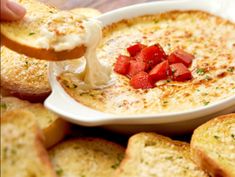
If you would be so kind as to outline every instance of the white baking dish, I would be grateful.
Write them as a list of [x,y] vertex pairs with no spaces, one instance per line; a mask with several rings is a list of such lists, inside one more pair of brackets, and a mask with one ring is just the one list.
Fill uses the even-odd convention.
[[[140,131],[156,131],[160,133],[173,134],[185,133],[193,130],[197,126],[215,116],[235,111],[235,95],[229,98],[204,107],[199,108],[188,111],[173,113],[168,113],[152,115],[139,115],[133,116],[127,115],[123,116],[104,113],[95,110],[78,103],[66,93],[59,83],[57,82],[54,70],[55,63],[50,63],[49,70],[49,78],[52,89],[52,92],[45,102],[45,106],[63,117],[67,120],[76,124],[87,126],[101,126],[116,131],[124,133],[132,133]],[[173,1],[160,1],[135,5],[119,9],[109,12],[97,17],[98,20],[102,21],[104,26],[125,19],[143,15],[152,14],[174,10],[202,10],[231,20],[235,22],[235,0],[180,0]]]

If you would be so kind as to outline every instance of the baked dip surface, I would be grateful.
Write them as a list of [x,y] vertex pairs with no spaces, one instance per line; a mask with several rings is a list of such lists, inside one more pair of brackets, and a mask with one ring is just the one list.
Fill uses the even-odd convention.
[[148,114],[170,112],[177,112],[189,110],[194,108],[206,106],[218,101],[235,95],[235,24],[221,18],[199,11],[174,11],[166,13],[139,17],[128,20],[124,20],[106,27],[103,31],[103,39],[97,51],[97,56],[101,63],[114,65],[116,59],[120,54],[127,55],[126,48],[131,45],[137,42],[148,45],[152,45],[158,43],[162,46],[167,54],[179,48],[184,50],[194,55],[195,59],[189,69],[192,73],[194,79],[184,82],[178,82],[170,80],[164,80],[157,83],[157,87],[150,89],[135,89],[130,86],[128,78],[112,71],[113,84],[107,87],[100,89],[83,89],[76,85],[73,80],[76,76],[67,72],[62,73],[58,78],[59,81],[68,94],[82,104],[100,111],[116,114]]

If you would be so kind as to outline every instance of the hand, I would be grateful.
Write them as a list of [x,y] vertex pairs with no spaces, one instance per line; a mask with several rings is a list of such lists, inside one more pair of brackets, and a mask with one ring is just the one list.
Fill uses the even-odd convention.
[[24,16],[26,12],[25,8],[18,4],[14,2],[6,0],[1,0],[0,14],[0,18],[1,22],[3,20],[9,21],[18,20],[22,18],[24,17],[22,16]]

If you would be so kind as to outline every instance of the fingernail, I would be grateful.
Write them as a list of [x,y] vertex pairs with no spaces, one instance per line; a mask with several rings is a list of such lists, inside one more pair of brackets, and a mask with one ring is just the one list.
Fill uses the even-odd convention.
[[16,19],[20,19],[21,18],[25,15],[26,11],[26,9],[22,6],[14,2],[10,1],[8,1],[7,4],[7,6],[12,12],[14,14]]

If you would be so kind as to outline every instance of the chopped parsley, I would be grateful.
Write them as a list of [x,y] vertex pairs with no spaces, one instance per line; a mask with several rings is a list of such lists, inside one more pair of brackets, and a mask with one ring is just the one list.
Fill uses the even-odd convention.
[[63,174],[63,169],[59,168],[61,169],[57,169],[56,172],[57,175],[60,176]]
[[205,106],[209,104],[210,102],[209,101],[205,101],[204,104]]
[[205,69],[201,68],[198,68],[196,71],[197,74],[202,76],[203,75],[205,74]]
[[205,77],[205,81],[206,79],[207,81],[212,79],[211,78],[209,75],[206,75]]
[[172,81],[169,79],[165,81],[168,83]]
[[34,32],[30,32],[29,35],[30,36],[34,35],[35,33]]
[[230,67],[226,70],[229,72],[233,72],[234,71],[234,67]]
[[156,24],[159,23],[159,20],[154,20],[155,25]]
[[7,107],[6,103],[1,103],[1,109],[6,109]]
[[118,162],[112,165],[111,166],[112,169],[117,169],[118,165],[119,167],[120,162]]
[[214,135],[214,138],[218,140],[219,138],[219,136]]
[[231,134],[231,136],[234,140],[235,138],[235,134]]
[[117,157],[117,162],[115,164],[111,165],[112,170],[113,169],[118,169],[116,168],[120,165],[120,161],[121,162],[123,158],[123,154],[118,154]]
[[173,157],[171,156],[164,158],[167,160],[173,160]]
[[72,88],[76,88],[79,87],[75,84],[74,83]]
[[51,13],[53,13],[53,11],[48,11]]
[[163,104],[167,104],[169,102],[167,101],[163,101]]

